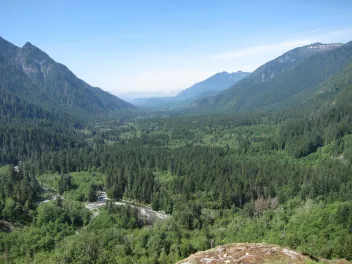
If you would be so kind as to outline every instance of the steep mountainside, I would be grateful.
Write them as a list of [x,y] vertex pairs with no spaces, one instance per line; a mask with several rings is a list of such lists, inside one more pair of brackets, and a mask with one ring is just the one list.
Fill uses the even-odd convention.
[[0,55],[0,112],[2,119],[15,118],[45,118],[53,117],[50,113],[50,107],[46,107],[45,103],[48,99],[38,89],[31,81],[26,74],[24,74],[21,70],[10,63]]
[[[13,70],[14,75],[22,77],[11,76],[12,79],[5,81],[18,82],[18,86],[22,86],[21,82],[23,81],[27,84],[30,79],[31,86],[37,88],[30,91],[26,91],[13,89],[12,93],[16,94],[22,97],[23,92],[32,94],[32,97],[45,97],[50,104],[66,107],[92,114],[106,114],[114,111],[135,109],[134,106],[98,88],[89,85],[75,76],[66,66],[56,62],[52,59],[44,52],[39,49],[28,42],[21,48],[17,47],[4,39],[0,38],[0,55],[3,57],[2,62],[9,64],[12,68],[16,68],[16,74]],[[25,81],[23,75],[24,74],[28,77]]]
[[340,99],[341,94],[344,94],[343,98],[344,97],[349,95],[345,93],[347,89],[352,86],[352,60],[346,67],[331,78],[321,84],[319,88],[309,97],[302,103],[307,104],[315,104],[319,105],[323,102],[326,102],[326,104],[330,104],[333,99],[335,105],[339,97]]
[[[352,104],[350,103],[352,99],[352,62],[340,72],[323,84],[314,94],[301,104],[300,109],[309,109],[306,115],[302,117],[290,120],[284,123],[280,131],[279,144],[295,157],[301,157],[306,156],[316,151],[325,144],[333,139],[337,139],[337,142],[346,135],[352,133],[352,119],[351,115],[352,109]],[[345,152],[341,153],[344,158],[351,156],[352,150],[352,145],[344,143]],[[340,148],[336,148],[337,154]],[[310,105],[310,108],[305,107]],[[297,109],[296,107],[293,111]]]
[[244,80],[243,83],[262,83],[270,80],[274,78],[286,70],[292,68],[311,56],[316,54],[320,54],[337,48],[342,46],[344,44],[337,43],[329,44],[315,43],[310,45],[296,48],[287,52],[275,59],[266,63],[258,68],[251,74],[251,78]]
[[221,91],[230,87],[240,80],[250,75],[250,72],[244,72],[240,71],[232,73],[230,73],[223,71],[225,72],[217,73],[203,81],[199,82],[188,88],[179,93],[175,98],[182,99],[186,99],[198,97],[203,93],[209,91]]
[[[251,76],[243,80],[216,96],[200,99],[194,102],[192,106],[197,109],[209,109],[227,111],[258,110],[276,108],[284,106],[295,105],[304,101],[306,97],[310,96],[324,82],[344,68],[352,60],[352,42],[341,46],[339,44],[325,45],[315,44],[297,49],[287,53],[257,69]],[[273,67],[269,65],[279,65],[282,58],[291,58],[287,54],[298,54],[298,59],[293,57],[285,62],[282,67]],[[311,50],[315,50],[316,45],[321,48],[317,50],[315,54],[311,55]],[[305,55],[307,59],[302,59]]]

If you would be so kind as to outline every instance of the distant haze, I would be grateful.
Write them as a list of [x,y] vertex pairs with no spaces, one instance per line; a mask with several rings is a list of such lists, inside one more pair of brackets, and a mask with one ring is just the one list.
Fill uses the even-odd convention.
[[160,91],[156,91],[150,90],[152,91],[145,91],[141,90],[139,91],[135,91],[123,93],[121,92],[111,92],[111,93],[116,95],[125,100],[129,101],[133,99],[139,98],[158,97],[162,97],[175,96],[181,92],[183,90],[168,91],[170,90]]

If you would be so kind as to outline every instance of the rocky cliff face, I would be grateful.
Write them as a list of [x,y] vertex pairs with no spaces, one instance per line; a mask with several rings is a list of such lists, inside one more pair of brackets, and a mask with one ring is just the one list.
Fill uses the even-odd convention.
[[306,255],[301,252],[295,251],[285,248],[279,246],[262,243],[235,243],[216,247],[216,248],[194,254],[182,261],[178,262],[178,264],[190,264],[205,263],[209,264],[226,263],[250,263],[267,264],[274,263],[272,264],[285,263],[299,264],[314,263],[334,263],[347,264],[352,262],[344,260],[327,260]]

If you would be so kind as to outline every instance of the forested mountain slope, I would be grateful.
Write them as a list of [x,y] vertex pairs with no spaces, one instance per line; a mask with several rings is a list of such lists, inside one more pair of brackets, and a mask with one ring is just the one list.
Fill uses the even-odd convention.
[[[290,59],[291,57],[296,58],[289,52],[257,69],[251,76],[239,82],[229,89],[216,96],[202,99],[193,102],[193,108],[197,110],[205,109],[227,111],[261,110],[286,107],[292,105],[299,104],[325,81],[341,70],[351,61],[352,55],[352,44],[348,43],[344,45],[336,44],[325,46],[314,53],[311,52],[315,44],[294,50],[296,55],[298,51],[304,51],[302,57],[302,52],[297,55],[298,60]],[[283,61],[286,63],[279,63]],[[291,54],[291,56],[286,55]]]
[[297,65],[306,59],[313,55],[323,53],[327,51],[330,51],[342,46],[343,44],[336,43],[330,44],[315,43],[313,44],[296,48],[287,52],[280,56],[268,62],[261,66],[257,69],[251,74],[251,78],[245,80],[241,83],[262,83],[272,79],[279,75],[281,73]]
[[15,164],[38,153],[58,150],[69,147],[76,147],[84,145],[81,129],[86,125],[89,120],[120,110],[125,110],[133,109],[133,106],[99,89],[92,87],[75,77],[66,67],[55,62],[45,53],[28,43],[21,49],[0,38],[0,164]]
[[[25,74],[31,82],[31,85],[37,88],[23,94],[23,90],[19,90],[12,88],[12,93],[25,98],[30,94],[34,98],[40,98],[44,96],[49,103],[55,105],[73,109],[90,114],[94,114],[98,115],[107,114],[114,111],[129,110],[136,108],[134,106],[98,88],[89,85],[75,76],[66,66],[56,62],[52,59],[44,52],[39,49],[28,42],[21,48],[19,48],[0,37],[0,55],[3,57],[1,61],[6,61],[12,68],[16,68],[16,72],[11,75],[3,75],[4,82],[14,82],[18,81],[17,87],[21,86],[23,81],[28,84],[28,80],[23,80],[24,76],[18,77],[13,75],[21,75]],[[5,79],[10,77],[11,80]]]
[[331,78],[321,84],[311,96],[306,98],[303,104],[312,104],[320,105],[320,103],[331,104],[331,100],[335,99],[336,95],[340,93],[346,93],[348,87],[352,85],[352,62],[345,67]]
[[345,156],[350,156],[352,153],[352,148],[348,144],[343,146],[341,140],[344,136],[352,133],[352,104],[350,103],[352,99],[352,62],[341,71],[327,81],[309,98],[302,104],[303,108],[307,104],[315,107],[309,108],[304,118],[294,119],[285,121],[281,131],[282,144],[289,152],[298,157],[305,156],[316,151],[317,148],[322,146],[328,142],[334,141],[334,154],[342,154],[340,149],[344,149]]
[[24,73],[17,67],[0,55],[0,107],[1,119],[9,121],[13,120],[14,118],[21,119],[57,119],[59,113],[64,118],[68,118],[63,111],[50,105],[50,101],[48,97],[35,86],[25,73]]
[[237,82],[242,79],[249,76],[251,74],[248,72],[244,72],[240,71],[231,73],[225,72],[218,73],[210,77],[203,81],[199,82],[188,88],[179,93],[175,98],[182,100],[200,97],[203,93],[211,91],[216,91],[218,92],[223,90],[229,88]]

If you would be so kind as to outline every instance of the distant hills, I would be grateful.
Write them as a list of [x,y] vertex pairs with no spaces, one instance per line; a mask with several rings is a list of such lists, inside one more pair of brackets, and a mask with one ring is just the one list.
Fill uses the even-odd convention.
[[224,90],[230,87],[240,80],[250,75],[250,73],[248,72],[237,71],[237,72],[230,73],[223,71],[212,76],[203,81],[199,82],[188,88],[180,92],[175,98],[182,100],[198,97],[211,91],[216,92]]
[[131,101],[134,105],[153,108],[157,107],[164,108],[174,108],[187,106],[191,101],[203,97],[208,96],[215,95],[224,90],[230,87],[240,80],[250,75],[252,73],[239,71],[230,73],[223,71],[212,76],[202,81],[197,83],[186,89],[182,91],[177,95],[173,97],[162,97],[140,98],[135,99]]
[[80,114],[97,115],[105,115],[114,112],[136,109],[134,106],[109,93],[106,92],[99,88],[91,86],[74,75],[66,66],[56,62],[40,49],[28,42],[21,49],[4,39],[0,37],[0,67],[1,73],[0,94],[1,98],[16,98],[18,105],[12,107],[22,108],[21,104],[31,105],[37,109],[44,109],[40,111],[50,111],[54,110],[70,112],[75,111]]
[[220,112],[249,111],[281,109],[283,107],[296,107],[308,102],[308,100],[321,86],[326,81],[345,67],[349,62],[351,58],[350,44],[333,43],[331,44],[323,44],[319,42],[293,49],[259,67],[252,73],[238,71],[233,73],[222,72],[214,75],[180,92],[177,96],[171,97],[140,98],[132,101],[135,105],[145,108],[164,109],[190,108],[194,111],[199,112]]
[[222,92],[217,95],[194,100],[192,104],[193,109],[197,111],[246,111],[261,110],[279,108],[290,106],[298,106],[307,101],[307,99],[319,89],[324,82],[342,70],[351,62],[352,56],[352,47],[351,42],[346,44],[324,44],[318,43],[294,49],[271,61],[261,66],[257,69],[248,77],[238,82],[229,89]]
[[[317,99],[321,102],[329,100],[338,93],[339,89],[335,84],[344,80],[339,77],[349,75],[348,65],[352,62],[352,42],[345,44],[338,43],[328,44],[316,43],[291,50],[259,67],[252,73],[239,71],[233,73],[221,72],[193,85],[172,97],[141,98],[132,100],[132,104],[125,101],[97,87],[93,87],[77,77],[66,66],[56,62],[43,51],[28,42],[21,48],[0,37],[0,113],[3,117],[14,118],[42,118],[55,119],[59,116],[64,119],[66,115],[77,116],[102,116],[137,109],[133,104],[143,108],[170,110],[180,108],[193,112],[216,112],[259,111],[281,109],[287,107],[302,107],[313,104]],[[334,81],[329,81],[332,77]]]

